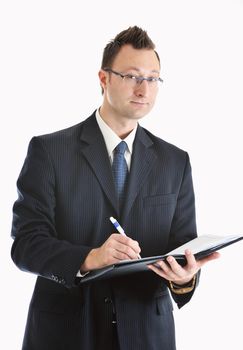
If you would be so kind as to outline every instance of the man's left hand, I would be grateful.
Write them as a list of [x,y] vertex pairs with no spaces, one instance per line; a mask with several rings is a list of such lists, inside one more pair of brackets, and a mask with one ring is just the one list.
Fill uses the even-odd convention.
[[217,251],[208,256],[200,260],[196,260],[194,256],[191,251],[187,249],[185,253],[187,264],[183,267],[179,264],[173,256],[167,256],[166,261],[159,261],[152,265],[148,265],[148,268],[155,272],[155,273],[169,281],[173,282],[178,285],[183,285],[191,281],[193,277],[201,268],[204,265],[210,261],[214,260],[220,257],[220,255]]

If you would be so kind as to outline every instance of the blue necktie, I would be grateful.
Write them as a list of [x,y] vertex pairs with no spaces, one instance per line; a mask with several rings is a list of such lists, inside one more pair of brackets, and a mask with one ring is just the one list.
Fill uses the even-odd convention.
[[125,193],[126,182],[128,173],[128,169],[126,161],[124,155],[127,148],[127,145],[125,141],[121,141],[114,150],[114,156],[112,166],[112,171],[114,179],[115,185],[116,190],[118,195],[120,206],[122,205]]

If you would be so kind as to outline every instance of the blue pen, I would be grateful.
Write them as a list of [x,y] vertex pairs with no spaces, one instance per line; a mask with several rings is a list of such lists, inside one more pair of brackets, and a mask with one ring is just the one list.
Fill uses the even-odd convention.
[[[124,229],[123,229],[119,223],[114,217],[110,217],[110,220],[115,227],[119,233],[125,236],[126,236]],[[138,253],[138,258],[141,259],[140,253],[139,255]]]

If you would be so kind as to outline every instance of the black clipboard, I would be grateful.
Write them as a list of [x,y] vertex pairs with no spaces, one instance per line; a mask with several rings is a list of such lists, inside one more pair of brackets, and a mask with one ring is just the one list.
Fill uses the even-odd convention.
[[125,260],[115,264],[110,265],[106,267],[92,271],[80,279],[81,284],[93,281],[100,279],[105,279],[110,278],[117,277],[128,274],[141,272],[148,271],[147,265],[156,263],[157,261],[164,260],[169,256],[173,256],[182,266],[186,264],[186,259],[184,253],[185,249],[190,249],[195,256],[196,259],[199,260],[225,247],[235,243],[243,239],[243,236],[239,235],[222,236],[208,235],[202,235],[184,244],[172,251],[171,251],[164,255],[153,256],[140,259],[136,260]]

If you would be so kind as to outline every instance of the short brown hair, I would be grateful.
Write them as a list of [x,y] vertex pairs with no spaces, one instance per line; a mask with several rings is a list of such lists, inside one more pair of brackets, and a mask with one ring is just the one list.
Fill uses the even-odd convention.
[[146,31],[136,26],[133,26],[117,34],[115,38],[108,43],[104,49],[101,67],[102,69],[107,68],[111,68],[115,58],[119,52],[122,46],[129,44],[136,49],[150,49],[154,51],[160,63],[159,55],[155,50],[155,45],[148,35]]

